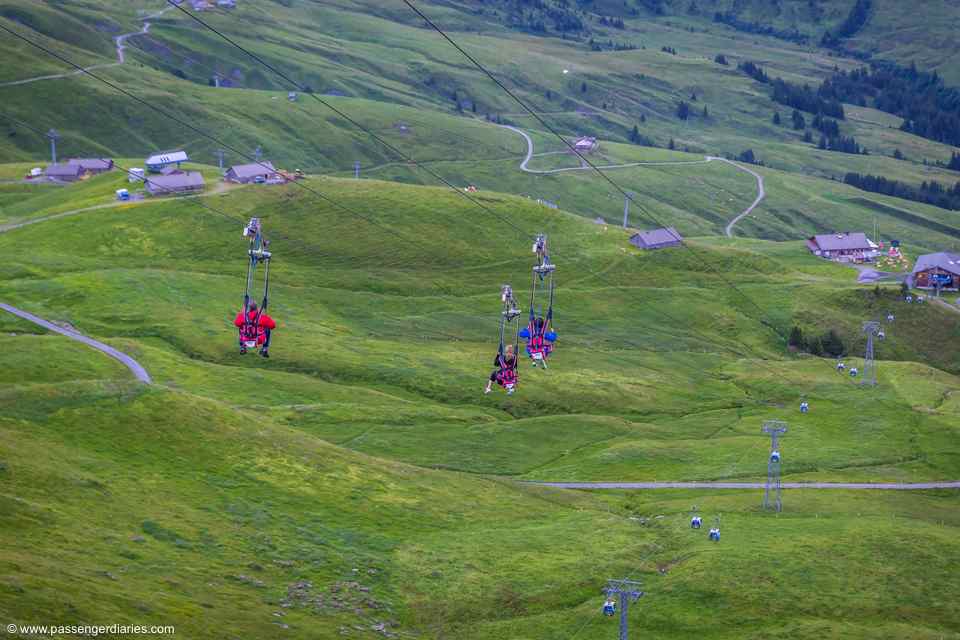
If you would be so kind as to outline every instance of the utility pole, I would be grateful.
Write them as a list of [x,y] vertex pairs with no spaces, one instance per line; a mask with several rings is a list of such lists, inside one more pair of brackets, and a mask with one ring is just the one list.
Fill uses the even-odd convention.
[[221,171],[223,170],[224,166],[224,155],[225,153],[223,149],[219,149],[215,152],[218,158],[218,165]]
[[635,602],[645,594],[640,589],[641,585],[640,582],[624,579],[620,580],[610,579],[606,590],[608,597],[618,596],[620,611],[620,617],[619,640],[628,640],[628,607],[630,602]]
[[630,199],[636,195],[634,192],[627,192],[625,196],[624,205],[624,211],[623,228],[626,229],[628,228],[628,221],[629,211]]
[[56,144],[56,140],[60,137],[58,133],[55,129],[51,128],[47,133],[47,137],[50,139],[52,164],[57,164]]
[[361,165],[360,161],[355,161],[354,166],[355,179],[359,179],[360,175],[360,171]]
[[875,386],[878,384],[877,379],[877,366],[874,357],[874,338],[880,330],[880,323],[875,321],[868,321],[863,323],[863,331],[867,337],[867,341],[863,374],[861,381],[861,385]]
[[262,149],[260,145],[259,145],[255,148],[254,153],[256,162],[259,163],[260,161],[261,156],[262,152]]
[[[786,422],[777,420],[763,421],[762,432],[771,435],[771,446],[768,461],[768,472],[763,501],[763,509],[773,509],[778,512],[782,511],[781,492],[781,455],[779,449],[779,436],[788,431]],[[770,495],[772,491],[775,496],[771,504]]]

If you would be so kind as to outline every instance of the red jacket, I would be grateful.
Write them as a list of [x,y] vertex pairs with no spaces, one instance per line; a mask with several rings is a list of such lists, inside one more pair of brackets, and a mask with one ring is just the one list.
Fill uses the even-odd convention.
[[[264,331],[268,329],[272,331],[277,327],[276,323],[270,316],[265,313],[260,313],[259,322],[256,331],[258,344],[262,344],[265,339]],[[246,314],[248,319],[246,323],[243,312],[238,313],[234,321],[234,325],[242,330],[244,326],[247,322],[252,323],[256,322],[258,311],[250,311]]]

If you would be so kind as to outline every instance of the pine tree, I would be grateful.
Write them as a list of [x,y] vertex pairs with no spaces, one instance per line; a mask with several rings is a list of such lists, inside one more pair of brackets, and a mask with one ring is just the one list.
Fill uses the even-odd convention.
[[772,121],[774,125],[781,125],[781,118],[779,112],[775,112],[773,116],[773,120]]
[[802,349],[805,345],[802,329],[798,326],[794,325],[791,330],[789,337],[788,344],[793,347],[800,348]]
[[845,352],[845,347],[843,342],[835,330],[831,329],[821,340],[824,352],[829,355],[836,356],[842,356]]
[[709,119],[709,113],[708,109],[706,105],[704,105],[702,113],[702,117],[705,119]]
[[676,147],[674,139],[671,137],[669,141],[668,148],[670,150],[675,150]]

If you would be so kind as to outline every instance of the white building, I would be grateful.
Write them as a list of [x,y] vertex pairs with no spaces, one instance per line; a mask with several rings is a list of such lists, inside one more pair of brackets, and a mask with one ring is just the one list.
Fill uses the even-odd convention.
[[145,163],[147,169],[151,172],[159,173],[165,166],[175,165],[179,167],[181,163],[189,160],[188,155],[183,151],[174,151],[174,152],[155,154],[146,159]]

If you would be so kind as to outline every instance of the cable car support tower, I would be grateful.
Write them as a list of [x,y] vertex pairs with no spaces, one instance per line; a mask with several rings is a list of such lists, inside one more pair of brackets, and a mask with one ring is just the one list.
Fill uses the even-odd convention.
[[640,590],[641,584],[640,582],[627,579],[609,579],[606,591],[608,598],[618,597],[618,604],[620,616],[619,635],[619,640],[628,640],[628,609],[629,603],[638,601],[645,593]]
[[874,339],[881,331],[879,322],[873,321],[868,321],[863,323],[862,331],[867,337],[866,350],[861,385],[870,386],[875,386],[878,384],[877,377],[877,367],[874,356]]
[[[771,435],[771,447],[768,462],[768,472],[763,501],[763,509],[772,509],[778,512],[782,511],[781,494],[781,457],[779,449],[779,436],[787,431],[787,423],[779,420],[768,420],[763,423],[762,432]],[[774,493],[774,498],[771,503],[771,493]]]

